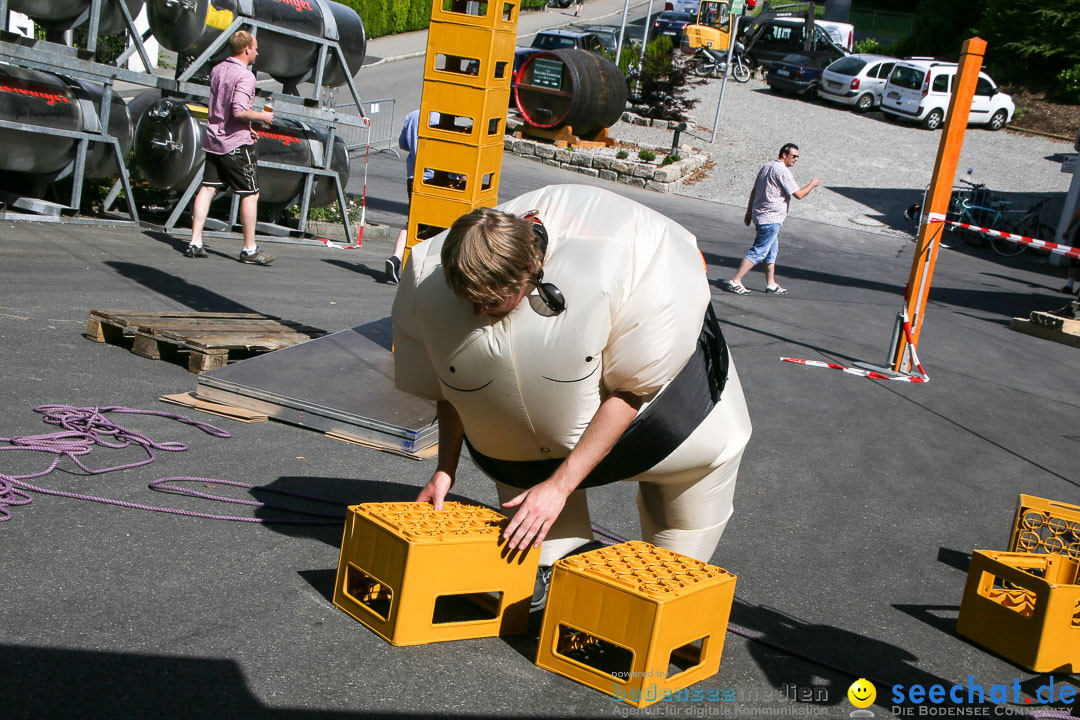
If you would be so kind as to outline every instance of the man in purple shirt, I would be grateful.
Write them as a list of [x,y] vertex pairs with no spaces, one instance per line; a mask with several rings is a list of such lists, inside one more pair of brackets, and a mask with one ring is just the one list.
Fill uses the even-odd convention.
[[268,265],[275,258],[257,248],[254,237],[258,197],[256,135],[251,122],[273,123],[273,111],[257,111],[251,108],[256,89],[254,73],[250,69],[258,54],[257,39],[247,31],[239,30],[230,37],[229,45],[232,56],[215,66],[211,73],[207,124],[204,145],[206,159],[202,183],[193,203],[192,237],[184,255],[193,258],[204,258],[208,256],[202,241],[202,232],[212,199],[219,189],[230,188],[240,199],[240,214],[243,231],[243,248],[238,259],[245,264]]
[[790,197],[802,199],[820,184],[820,178],[813,178],[807,186],[800,188],[791,171],[799,156],[798,146],[793,143],[787,143],[781,147],[778,158],[764,165],[759,171],[749,199],[744,221],[748,227],[752,221],[756,228],[756,237],[753,245],[741,262],[738,270],[730,281],[723,281],[722,289],[742,296],[752,292],[742,284],[742,278],[759,262],[765,261],[766,289],[767,294],[786,294],[787,290],[775,283],[775,264],[778,251],[778,234],[787,214]]

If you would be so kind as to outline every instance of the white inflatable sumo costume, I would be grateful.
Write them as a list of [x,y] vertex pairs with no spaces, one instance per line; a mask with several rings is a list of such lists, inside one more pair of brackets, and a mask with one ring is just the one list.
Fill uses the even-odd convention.
[[[557,185],[530,192],[497,208],[519,216],[536,208],[549,237],[543,268],[545,282],[555,283],[566,299],[566,311],[552,318],[536,313],[529,305],[540,301],[535,292],[503,318],[475,317],[470,304],[456,297],[446,283],[440,259],[445,233],[412,247],[393,306],[395,379],[398,389],[432,400],[448,400],[460,415],[468,442],[482,454],[502,460],[526,461],[565,458],[576,444],[605,396],[614,391],[635,392],[649,402],[674,378],[695,351],[711,294],[694,234],[659,213],[612,192],[588,186]],[[731,513],[736,474],[751,427],[739,378],[731,362],[723,395],[697,428],[671,454],[650,469],[629,479],[639,482],[638,504],[644,540],[708,562]],[[572,494],[544,543],[540,564],[548,564],[593,536],[583,489]],[[521,491],[497,482],[502,502]]]

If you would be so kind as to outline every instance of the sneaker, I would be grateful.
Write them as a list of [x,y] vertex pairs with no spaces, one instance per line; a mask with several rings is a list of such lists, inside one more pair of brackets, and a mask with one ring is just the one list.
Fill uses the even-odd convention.
[[385,260],[385,273],[387,282],[393,284],[398,284],[400,280],[401,264],[401,259],[396,256],[391,256]]
[[[553,568],[549,567],[539,567],[534,584],[534,590],[530,606],[530,612],[541,610],[546,606]],[[563,556],[564,558],[585,553],[608,546],[604,543],[594,540],[580,546]]]
[[239,256],[240,262],[248,264],[267,265],[274,261],[275,256],[270,255],[257,248],[254,252],[249,254],[242,250]]
[[551,566],[543,567],[538,568],[534,584],[534,590],[530,605],[530,612],[542,610],[546,605],[553,569]]
[[767,286],[765,292],[768,294],[772,294],[783,295],[789,293],[786,289],[778,285],[770,285],[772,286]]
[[189,244],[184,252],[184,256],[190,258],[207,258],[208,254],[204,245],[197,246]]
[[751,291],[740,283],[735,283],[729,280],[722,281],[722,287],[725,291],[739,295],[745,295],[750,294]]

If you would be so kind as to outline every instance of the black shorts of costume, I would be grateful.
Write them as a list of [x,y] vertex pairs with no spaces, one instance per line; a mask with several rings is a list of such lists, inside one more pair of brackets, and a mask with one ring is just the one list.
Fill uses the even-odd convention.
[[226,154],[216,154],[207,152],[203,178],[201,185],[232,190],[238,196],[252,195],[259,193],[257,170],[258,153],[255,144],[241,146]]

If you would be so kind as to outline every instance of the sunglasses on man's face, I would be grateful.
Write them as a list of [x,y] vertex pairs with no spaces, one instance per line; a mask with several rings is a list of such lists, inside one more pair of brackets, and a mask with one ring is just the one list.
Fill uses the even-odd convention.
[[[552,283],[543,281],[543,269],[538,272],[534,285],[537,291],[535,296],[529,295],[530,306],[538,314],[545,317],[554,317],[565,311],[566,307],[565,299],[560,289]],[[534,302],[534,297],[538,298],[539,302]]]

